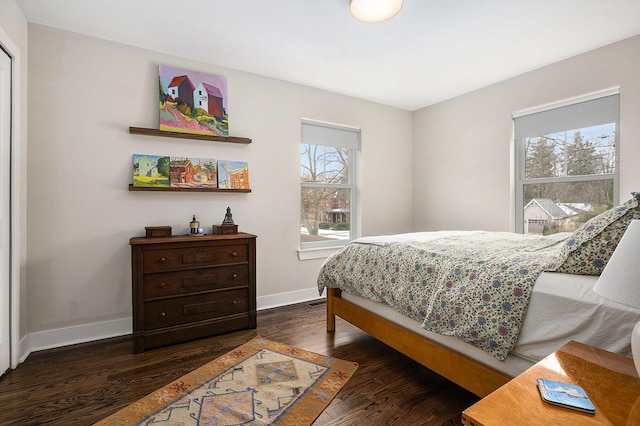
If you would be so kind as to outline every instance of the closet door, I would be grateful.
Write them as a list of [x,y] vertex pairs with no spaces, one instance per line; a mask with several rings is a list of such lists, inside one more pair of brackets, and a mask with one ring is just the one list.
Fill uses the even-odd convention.
[[0,46],[0,374],[4,374],[10,367],[10,263],[10,196],[11,116],[11,58]]

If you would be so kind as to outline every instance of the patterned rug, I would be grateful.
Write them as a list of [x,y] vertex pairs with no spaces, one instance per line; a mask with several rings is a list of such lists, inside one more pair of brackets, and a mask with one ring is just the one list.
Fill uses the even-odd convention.
[[99,422],[95,425],[236,425],[310,425],[317,418],[357,369],[357,363],[337,359],[268,340],[258,336],[243,345],[169,384]]

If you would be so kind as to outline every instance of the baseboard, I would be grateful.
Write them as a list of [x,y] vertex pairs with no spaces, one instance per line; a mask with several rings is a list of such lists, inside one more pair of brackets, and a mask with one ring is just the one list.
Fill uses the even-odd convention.
[[113,337],[125,335],[132,333],[132,322],[131,318],[122,318],[124,319],[113,320],[63,328],[31,333],[28,336],[28,345],[29,353],[37,351],[81,343]]
[[[30,333],[20,341],[20,351],[19,362],[22,363],[32,352],[114,337],[132,334],[132,318],[126,318],[82,325]],[[261,310],[319,299],[318,291],[316,287],[272,295],[257,297],[257,310]]]
[[257,310],[261,310],[292,304],[304,302],[320,298],[317,287],[305,289],[284,293],[280,293],[272,295],[257,297]]

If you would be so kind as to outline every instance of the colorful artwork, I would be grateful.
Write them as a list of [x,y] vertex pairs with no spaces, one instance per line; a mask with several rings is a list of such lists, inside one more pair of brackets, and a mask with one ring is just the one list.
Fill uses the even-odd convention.
[[248,166],[248,162],[219,160],[218,163],[218,184],[219,188],[228,189],[250,189]]
[[133,157],[133,186],[150,187],[170,187],[169,171],[170,165],[170,158],[165,156],[134,154]]
[[228,136],[227,91],[227,77],[182,69],[165,65],[159,65],[160,124],[160,130],[196,134],[200,134],[220,136]]
[[217,163],[215,159],[158,156],[150,155],[134,154],[133,161],[133,178],[134,186],[155,187],[194,188],[217,188]]

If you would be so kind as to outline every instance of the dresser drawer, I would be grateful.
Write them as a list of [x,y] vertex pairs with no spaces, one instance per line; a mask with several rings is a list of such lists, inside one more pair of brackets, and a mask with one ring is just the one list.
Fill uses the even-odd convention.
[[248,286],[249,269],[247,265],[235,265],[173,272],[145,274],[144,278],[144,299],[151,299],[214,290],[218,290],[230,287]]
[[212,245],[177,249],[151,250],[145,251],[143,255],[143,267],[145,272],[186,268],[190,267],[207,266],[214,264],[218,264],[239,263],[248,261],[248,246],[239,244],[241,245]]
[[148,330],[177,325],[242,313],[248,314],[248,289],[237,289],[206,294],[148,302],[144,303],[144,327]]

